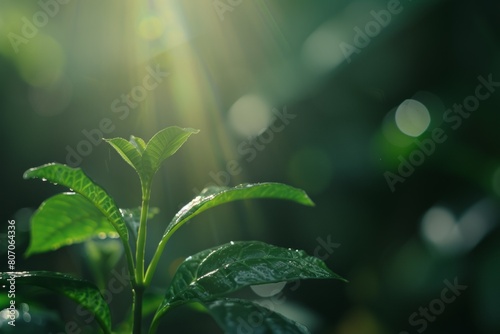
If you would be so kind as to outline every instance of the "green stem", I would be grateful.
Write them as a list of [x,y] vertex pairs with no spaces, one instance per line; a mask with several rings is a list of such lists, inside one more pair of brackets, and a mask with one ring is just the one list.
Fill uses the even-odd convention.
[[151,262],[147,270],[144,281],[146,285],[150,284],[160,258],[163,252],[163,250],[165,246],[171,235],[171,233],[162,238],[162,239],[158,245]]
[[141,334],[142,320],[142,310],[143,294],[146,287],[144,283],[144,265],[145,249],[147,226],[147,221],[149,208],[150,192],[150,184],[142,184],[142,202],[139,229],[137,238],[136,249],[135,283],[133,287],[134,298],[133,303],[134,312],[133,313],[133,322],[134,320],[133,331],[134,334]]
[[130,279],[132,286],[137,283],[136,282],[136,278],[134,268],[134,264],[132,252],[128,240],[126,241],[122,239],[126,256],[128,271],[129,271]]
[[170,229],[168,233],[163,236],[153,256],[153,258],[146,272],[145,279],[144,281],[146,286],[150,284],[158,263],[161,256],[163,252],[163,250],[171,236],[173,235],[182,224],[178,223],[171,229]]
[[133,330],[133,334],[141,334],[142,320],[142,305],[144,289],[144,286],[140,286],[136,285],[133,289],[134,298],[133,301],[134,309],[133,313],[134,321]]
[[142,197],[142,203],[140,221],[136,247],[136,280],[138,285],[144,285],[144,266],[145,246],[147,226],[147,220],[149,208],[150,192],[150,186],[147,184],[142,187],[143,196]]
[[162,315],[168,311],[169,307],[168,307],[160,314],[155,314],[155,315],[150,326],[149,333],[149,334],[153,334],[156,333],[157,329],[159,325],[159,320]]

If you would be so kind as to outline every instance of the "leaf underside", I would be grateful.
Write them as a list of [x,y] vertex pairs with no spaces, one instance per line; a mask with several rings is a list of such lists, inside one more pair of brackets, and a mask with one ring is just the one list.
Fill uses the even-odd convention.
[[31,218],[31,238],[30,245],[25,256],[55,250],[61,247],[84,241],[94,236],[105,237],[119,237],[114,228],[103,214],[89,201],[81,195],[74,193],[62,193],[54,196],[43,202]]
[[277,334],[306,334],[310,333],[306,327],[278,313],[249,301],[238,299],[219,299],[219,300],[204,302],[210,315],[211,315],[226,334],[239,334],[243,333],[262,334],[266,334],[270,333]]

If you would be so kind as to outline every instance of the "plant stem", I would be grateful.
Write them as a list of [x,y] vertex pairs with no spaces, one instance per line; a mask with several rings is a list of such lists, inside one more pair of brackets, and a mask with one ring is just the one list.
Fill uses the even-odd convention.
[[133,330],[133,334],[141,334],[142,320],[142,303],[144,290],[144,286],[140,285],[141,286],[137,285],[133,288],[133,303],[134,307],[133,316],[134,321]]
[[135,273],[134,268],[134,264],[132,252],[129,243],[122,240],[122,244],[123,243],[126,256],[128,271],[129,271],[130,279],[132,286],[137,282]]
[[142,286],[144,282],[144,267],[145,245],[146,236],[147,226],[146,228],[149,208],[150,192],[150,185],[144,185],[143,188],[142,204],[141,211],[140,222],[137,240],[136,249],[136,280],[137,284]]
[[159,325],[159,320],[162,315],[168,311],[169,307],[168,307],[161,313],[163,314],[155,314],[155,315],[150,326],[149,330],[149,334],[153,334],[156,333],[157,329]]
[[145,246],[147,227],[147,221],[149,209],[150,191],[150,184],[142,184],[142,201],[140,221],[138,234],[136,248],[135,283],[133,287],[134,298],[133,303],[134,313],[133,318],[134,316],[133,334],[141,334],[142,320],[142,310],[143,294],[146,287],[144,283],[144,266]]
[[170,235],[164,236],[158,245],[158,246],[154,254],[151,262],[148,267],[145,277],[145,285],[149,285],[156,269],[156,267],[163,252],[163,250],[171,234]]
[[151,281],[155,271],[160,258],[167,243],[170,238],[181,225],[179,224],[178,224],[172,228],[167,234],[163,236],[153,256],[152,260],[147,269],[144,281],[146,286],[148,286],[149,285]]

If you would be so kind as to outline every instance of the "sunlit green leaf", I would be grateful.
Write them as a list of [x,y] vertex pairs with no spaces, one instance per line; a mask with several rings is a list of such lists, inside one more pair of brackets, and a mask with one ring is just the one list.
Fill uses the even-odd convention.
[[239,200],[265,198],[269,198],[289,200],[305,205],[313,206],[314,204],[304,191],[284,184],[276,183],[259,183],[255,184],[243,184],[232,188],[220,187],[212,187],[205,189],[202,193],[187,204],[177,213],[167,227],[164,234],[164,238],[171,234],[191,218],[213,207],[226,203]]
[[130,143],[132,143],[138,150],[141,156],[146,148],[146,144],[144,140],[142,138],[131,135],[130,139]]
[[142,184],[148,186],[152,178],[164,160],[175,153],[181,147],[191,134],[198,133],[199,130],[188,128],[183,129],[179,127],[173,126],[164,129],[155,134],[147,144],[140,137],[131,136],[130,141],[121,138],[105,139],[120,155],[124,160],[136,170],[140,177]]
[[29,169],[24,174],[24,179],[35,178],[39,178],[43,180],[48,180],[53,183],[65,186],[82,195],[91,202],[104,214],[114,227],[120,236],[124,241],[128,241],[128,233],[127,228],[117,207],[113,199],[101,187],[96,184],[79,168],[73,168],[60,164],[52,163]]
[[31,218],[31,241],[25,256],[55,250],[61,247],[84,241],[94,236],[111,237],[118,237],[117,232],[100,210],[83,196],[75,193],[62,193],[54,196],[43,202],[39,208]]
[[250,285],[287,281],[292,281],[300,279],[344,279],[331,271],[322,260],[308,255],[303,251],[283,248],[256,241],[247,242],[233,242],[211,249],[206,250],[189,257],[182,263],[176,272],[168,289],[164,300],[155,317],[156,320],[166,312],[169,308],[189,302],[210,300]]
[[204,303],[210,314],[216,321],[226,334],[239,334],[243,333],[262,334],[272,333],[275,334],[308,334],[309,332],[306,327],[285,317],[278,313],[249,301],[238,299],[221,299]]
[[140,174],[142,170],[142,154],[137,147],[130,142],[122,138],[115,138],[111,139],[105,139],[105,141],[109,143],[119,154],[120,156]]
[[175,153],[186,141],[190,135],[198,133],[199,130],[188,128],[181,128],[176,126],[172,126],[162,130],[155,134],[148,143],[143,153],[143,170],[145,175],[149,175],[151,178],[158,169],[163,161]]
[[73,277],[69,275],[61,273],[45,271],[36,271],[26,272],[6,272],[0,273],[0,286],[9,286],[11,277],[14,277],[16,286],[23,285],[28,285],[42,287],[63,295],[73,300],[93,313],[97,321],[105,333],[111,333],[111,318],[109,308],[103,297],[95,285],[87,281]]

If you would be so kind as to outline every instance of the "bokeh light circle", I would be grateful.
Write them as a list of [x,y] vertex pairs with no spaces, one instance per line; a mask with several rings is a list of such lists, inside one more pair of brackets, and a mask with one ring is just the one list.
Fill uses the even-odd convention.
[[240,135],[246,137],[252,137],[257,136],[263,132],[268,127],[271,122],[272,118],[271,106],[262,98],[256,95],[244,95],[234,103],[230,109],[228,117],[231,127]]
[[431,119],[430,114],[426,106],[420,102],[416,100],[412,99],[408,99],[403,101],[396,111],[395,116],[395,120],[398,127],[400,131],[409,136],[413,137],[417,137],[427,130],[430,124]]

